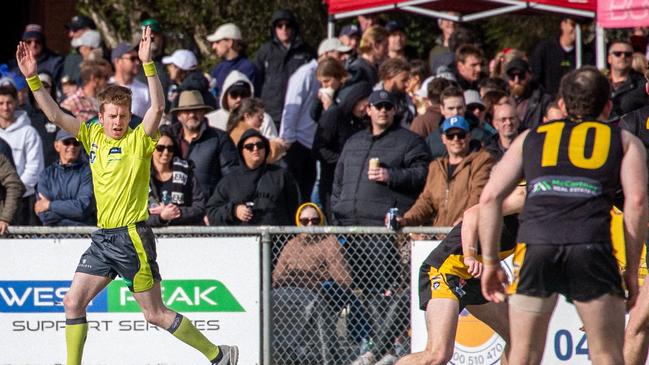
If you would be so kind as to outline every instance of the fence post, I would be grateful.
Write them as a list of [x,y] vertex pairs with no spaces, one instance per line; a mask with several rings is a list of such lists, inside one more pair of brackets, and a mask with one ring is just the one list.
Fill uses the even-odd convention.
[[265,228],[261,233],[262,253],[262,351],[263,365],[271,365],[272,335],[271,296],[271,260],[272,242],[270,234]]

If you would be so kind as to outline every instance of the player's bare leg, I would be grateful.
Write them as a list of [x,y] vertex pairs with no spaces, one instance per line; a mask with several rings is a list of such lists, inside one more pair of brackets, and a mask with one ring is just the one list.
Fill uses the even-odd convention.
[[583,323],[588,340],[589,355],[592,363],[597,365],[604,364],[620,364],[624,363],[623,355],[625,303],[623,298],[608,294],[587,302],[574,301],[575,306]]
[[641,287],[636,304],[631,311],[629,321],[626,327],[624,345],[624,359],[626,365],[644,365],[646,361],[649,348],[649,280],[645,279],[644,285]]
[[501,358],[501,365],[507,365],[509,361],[507,361],[510,349],[510,333],[508,311],[508,304],[504,302],[502,303],[498,303],[488,302],[490,303],[479,305],[473,305],[467,306],[467,310],[478,319],[486,324],[496,332],[506,343],[504,351]]
[[526,365],[533,365],[540,364],[545,346],[548,325],[557,300],[557,295],[555,294],[548,298],[539,298],[516,294],[510,297],[509,309],[511,348],[509,358],[509,364]]
[[111,279],[106,277],[98,276],[78,272],[74,275],[70,289],[66,294],[63,301],[66,318],[66,336],[67,358],[66,364],[71,365],[80,365],[81,363],[88,327],[86,316],[86,309],[91,300],[104,288],[110,283]]
[[445,365],[452,358],[458,321],[459,307],[459,302],[454,299],[439,298],[429,300],[426,310],[426,314],[428,338],[425,350],[421,352],[410,354],[400,359],[395,365]]
[[161,292],[160,283],[156,282],[152,288],[146,291],[132,294],[140,306],[146,320],[150,323],[167,330],[180,340],[201,352],[206,357],[214,364],[236,364],[238,360],[238,348],[235,346],[217,346],[212,343],[199,331],[194,326],[189,319],[175,312],[170,310],[163,304]]
[[163,303],[161,294],[160,283],[156,282],[150,290],[138,293],[133,293],[133,296],[140,306],[147,322],[167,330],[171,326],[176,316],[176,313],[168,309]]

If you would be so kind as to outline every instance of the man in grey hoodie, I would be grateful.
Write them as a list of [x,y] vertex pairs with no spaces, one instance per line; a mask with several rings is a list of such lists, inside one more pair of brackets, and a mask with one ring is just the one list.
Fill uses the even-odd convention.
[[24,110],[16,110],[17,102],[17,91],[13,86],[5,84],[0,87],[0,137],[10,145],[17,172],[26,189],[22,201],[22,208],[16,220],[18,225],[38,225],[39,221],[33,210],[35,199],[35,187],[40,173],[44,168],[42,148],[42,143],[37,131],[31,125],[31,121]]

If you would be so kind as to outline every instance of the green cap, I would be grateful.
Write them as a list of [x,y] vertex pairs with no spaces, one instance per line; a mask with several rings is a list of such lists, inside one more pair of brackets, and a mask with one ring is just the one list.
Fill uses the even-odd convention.
[[161,31],[161,25],[156,19],[150,18],[143,20],[140,24],[141,27],[149,26],[153,32],[160,33]]

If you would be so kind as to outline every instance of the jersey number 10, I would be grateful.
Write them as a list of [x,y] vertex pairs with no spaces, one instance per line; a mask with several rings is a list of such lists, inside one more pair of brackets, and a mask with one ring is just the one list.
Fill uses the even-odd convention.
[[[611,131],[609,127],[600,123],[590,122],[582,122],[573,128],[569,136],[568,147],[568,158],[573,166],[584,169],[597,169],[601,167],[605,164],[608,157],[610,147]],[[558,161],[559,149],[561,144],[562,132],[565,126],[565,122],[555,122],[543,125],[537,127],[538,133],[545,133],[545,136],[542,155],[542,167],[550,167],[557,166]],[[594,141],[591,155],[586,157],[585,145],[590,130],[593,130]]]

